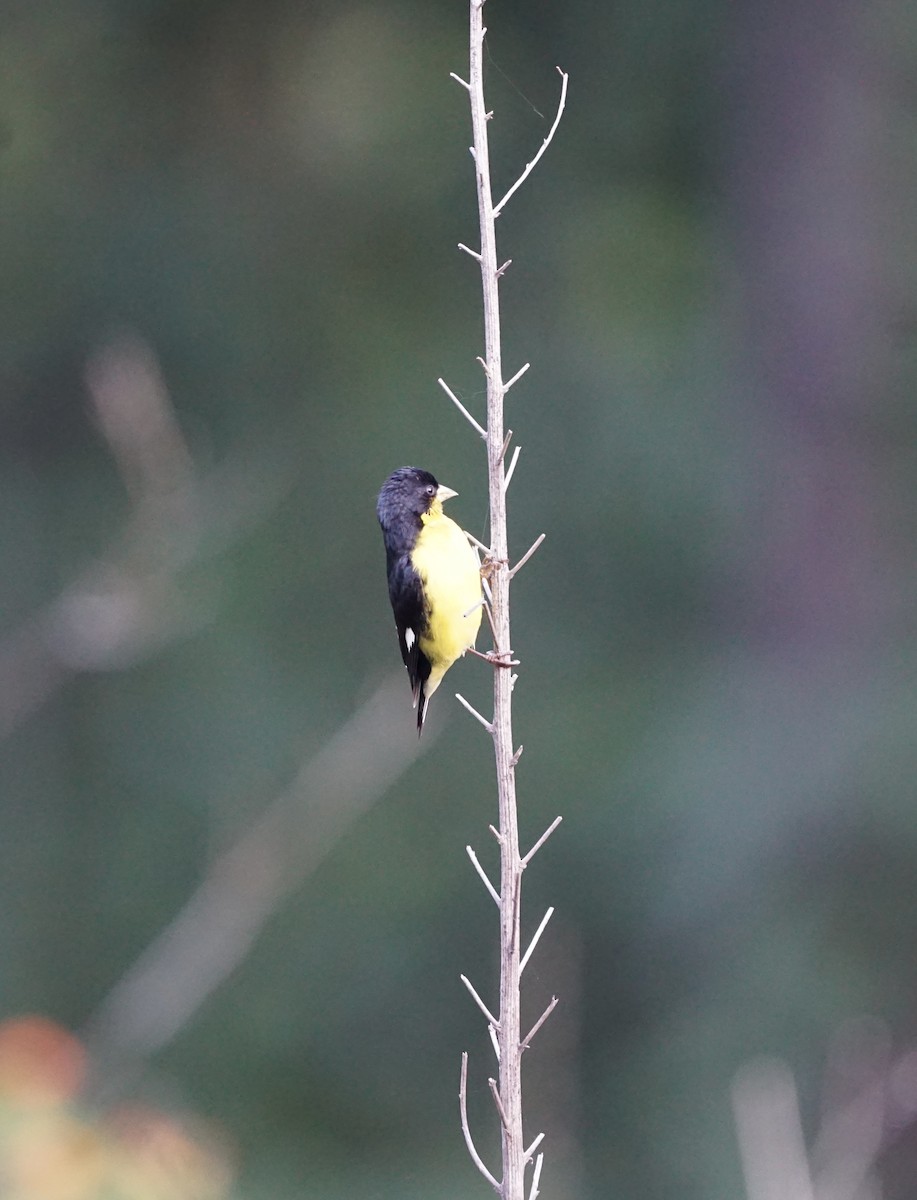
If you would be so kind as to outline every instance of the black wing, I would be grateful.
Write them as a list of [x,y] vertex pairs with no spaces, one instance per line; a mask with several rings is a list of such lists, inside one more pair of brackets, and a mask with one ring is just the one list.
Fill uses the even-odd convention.
[[418,730],[422,727],[426,700],[423,687],[431,672],[431,664],[420,648],[419,641],[427,627],[428,613],[421,580],[406,554],[390,558],[388,574],[389,593],[396,624],[402,658],[407,669],[415,704],[418,708]]

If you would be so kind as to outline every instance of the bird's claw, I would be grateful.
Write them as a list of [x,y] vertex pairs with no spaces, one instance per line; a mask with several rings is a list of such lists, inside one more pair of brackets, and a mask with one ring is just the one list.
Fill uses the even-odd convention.
[[503,652],[499,653],[495,651],[481,652],[473,648],[469,648],[471,653],[492,665],[497,667],[510,668],[521,665],[518,660],[513,659],[512,655],[512,651]]
[[508,559],[498,559],[492,556],[486,556],[480,565],[480,574],[483,579],[489,582],[493,577],[499,565],[508,566]]

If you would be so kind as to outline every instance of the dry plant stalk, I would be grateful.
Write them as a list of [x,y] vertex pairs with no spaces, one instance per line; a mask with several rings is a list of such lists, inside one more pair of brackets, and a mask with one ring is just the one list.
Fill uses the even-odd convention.
[[891,1037],[883,1022],[864,1016],[843,1023],[829,1048],[818,1123],[808,1141],[797,1086],[789,1066],[780,1059],[758,1058],[743,1065],[732,1084],[732,1103],[748,1200],[882,1200],[883,1192],[880,1168],[884,1157],[902,1138],[911,1136],[917,1116],[917,1049],[911,1048],[896,1056],[892,1051]]
[[557,1003],[555,996],[530,1032],[522,1034],[520,1011],[520,982],[522,973],[554,910],[549,908],[523,955],[520,943],[521,880],[524,869],[560,822],[559,816],[524,856],[520,853],[514,772],[523,748],[514,749],[511,707],[515,663],[511,651],[509,594],[511,579],[543,541],[543,534],[512,569],[509,565],[505,494],[519,458],[518,445],[507,468],[505,461],[512,434],[504,430],[504,396],[529,368],[527,363],[504,382],[501,354],[499,282],[510,263],[498,263],[494,222],[549,146],[564,111],[568,78],[558,67],[562,83],[556,116],[547,137],[530,163],[500,200],[494,204],[491,188],[487,124],[492,115],[486,109],[483,86],[484,0],[470,0],[470,64],[468,80],[452,75],[469,94],[474,144],[471,151],[475,166],[481,242],[480,252],[460,244],[460,248],[481,264],[486,355],[480,360],[486,378],[488,423],[482,427],[441,379],[439,383],[487,445],[491,543],[486,549],[485,572],[490,584],[490,608],[494,650],[488,657],[494,666],[494,707],[492,721],[478,713],[462,696],[457,697],[493,737],[498,791],[499,829],[492,829],[500,846],[501,868],[499,890],[492,885],[470,846],[468,856],[500,911],[500,1002],[497,1016],[490,1011],[466,976],[462,980],[487,1021],[500,1077],[488,1080],[502,1130],[502,1178],[498,1181],[480,1157],[469,1129],[467,1109],[467,1054],[463,1054],[460,1087],[461,1124],[468,1151],[479,1171],[504,1200],[526,1200],[526,1166],[533,1162],[528,1200],[537,1198],[544,1154],[537,1152],[544,1135],[539,1133],[528,1147],[524,1142],[521,1073],[522,1055]]

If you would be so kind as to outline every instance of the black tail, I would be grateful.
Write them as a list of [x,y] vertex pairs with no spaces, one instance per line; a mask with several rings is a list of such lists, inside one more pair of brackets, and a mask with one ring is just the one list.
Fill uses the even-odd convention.
[[417,710],[417,720],[418,738],[421,735],[428,702],[426,687],[432,668],[429,660],[415,642],[409,652],[405,644],[403,648],[403,654],[412,689],[413,703]]

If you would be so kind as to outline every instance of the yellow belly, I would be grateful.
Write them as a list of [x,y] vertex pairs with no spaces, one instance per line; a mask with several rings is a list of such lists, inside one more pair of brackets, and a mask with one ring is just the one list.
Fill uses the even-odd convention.
[[431,663],[431,674],[425,689],[428,696],[433,694],[449,667],[474,644],[481,621],[481,582],[478,559],[460,528],[454,521],[440,513],[430,515],[425,521],[412,554],[412,561],[422,580],[428,611],[428,628],[419,641],[420,648]]

